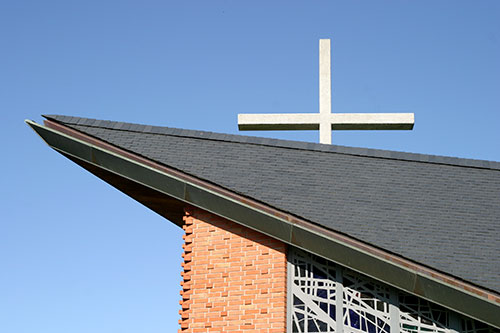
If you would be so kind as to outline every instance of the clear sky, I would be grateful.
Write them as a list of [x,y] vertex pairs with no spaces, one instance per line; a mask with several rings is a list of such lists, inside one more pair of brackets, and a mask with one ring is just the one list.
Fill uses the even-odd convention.
[[[293,113],[318,112],[318,38],[332,38],[333,112],[415,112],[416,124],[413,131],[334,132],[333,144],[500,161],[500,1],[119,1],[44,1],[0,0],[0,106],[2,121],[0,252],[0,332],[122,332],[173,332],[177,331],[182,231],[50,149],[22,122],[26,118],[41,122],[40,114],[61,114],[237,134],[237,113]],[[248,134],[317,142],[318,132],[244,132]]]

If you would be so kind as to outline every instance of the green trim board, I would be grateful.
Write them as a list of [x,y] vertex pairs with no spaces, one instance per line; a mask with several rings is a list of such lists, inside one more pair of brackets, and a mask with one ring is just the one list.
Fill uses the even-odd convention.
[[485,161],[474,161],[441,156],[431,159],[431,155],[417,155],[398,152],[335,146],[202,131],[64,116],[47,116],[47,126],[98,145],[109,144],[105,148],[115,151],[119,149],[131,158],[142,157],[146,165],[164,166],[221,188],[304,220],[380,249],[491,292],[495,295],[500,296],[500,256],[498,256],[500,224],[496,223],[500,218],[500,169],[483,168]]
[[163,171],[109,150],[31,121],[26,121],[42,138],[48,145],[64,155],[110,172],[130,181],[140,184],[181,202],[195,206],[243,225],[330,260],[410,293],[416,295],[493,326],[500,327],[500,317],[496,315],[500,310],[500,304],[491,300],[486,296],[473,293],[413,268],[389,260],[385,257],[355,246],[338,238],[332,237],[332,233],[323,232],[320,228],[313,228],[308,220],[297,224],[293,219],[287,218],[287,214],[273,214],[248,203],[248,199],[238,199],[236,195],[227,195],[211,186],[205,186],[200,182],[193,182],[183,177]]

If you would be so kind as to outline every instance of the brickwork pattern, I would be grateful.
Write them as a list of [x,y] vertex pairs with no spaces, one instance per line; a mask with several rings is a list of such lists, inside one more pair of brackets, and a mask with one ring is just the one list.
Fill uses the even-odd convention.
[[181,287],[180,332],[230,332],[241,331],[264,332],[286,332],[286,247],[284,243],[240,225],[201,210],[192,208],[187,210],[184,219],[183,269]]

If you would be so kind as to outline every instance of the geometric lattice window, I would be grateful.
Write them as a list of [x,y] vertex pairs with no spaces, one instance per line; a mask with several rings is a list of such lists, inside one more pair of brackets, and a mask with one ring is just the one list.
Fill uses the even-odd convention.
[[391,302],[390,297],[391,290],[387,287],[369,280],[358,274],[352,271],[342,270],[343,289],[343,296],[344,330],[353,328],[357,329],[361,332],[377,332],[390,333],[390,306]]
[[490,326],[460,315],[420,298],[398,290],[329,261],[293,247],[289,247],[288,260],[289,260],[288,279],[289,311],[288,332],[347,332],[388,333],[393,332],[424,333],[455,333],[459,332],[468,333],[500,333],[500,330],[495,329]]
[[292,291],[293,297],[293,310],[292,312],[293,332],[335,332],[336,308],[337,266],[330,262],[321,258],[316,258],[314,262],[310,260],[309,256],[303,252],[295,251],[291,257],[294,272],[293,277]]
[[450,332],[447,328],[449,325],[449,311],[437,305],[435,305],[414,295],[405,294],[401,293],[399,297],[399,305],[401,312],[400,326],[402,331],[411,333],[424,332]]

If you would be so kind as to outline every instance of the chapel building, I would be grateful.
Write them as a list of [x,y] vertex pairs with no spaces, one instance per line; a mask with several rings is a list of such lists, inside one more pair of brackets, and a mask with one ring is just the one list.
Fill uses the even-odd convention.
[[69,159],[185,230],[180,308],[179,332],[391,332],[488,333],[500,331],[500,163],[496,162],[309,143],[161,127],[73,117],[49,115],[43,125],[27,121],[48,145]]

